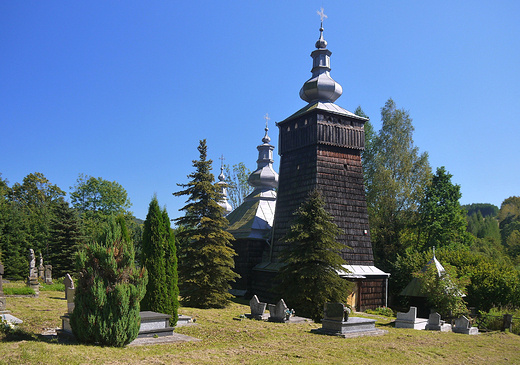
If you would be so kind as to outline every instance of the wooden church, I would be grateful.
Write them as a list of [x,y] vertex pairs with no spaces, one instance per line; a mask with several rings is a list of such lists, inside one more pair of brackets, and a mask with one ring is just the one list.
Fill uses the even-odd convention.
[[311,55],[313,62],[311,78],[301,88],[300,97],[308,104],[278,124],[279,131],[278,152],[280,156],[279,176],[273,169],[273,147],[270,143],[267,124],[261,146],[257,147],[259,154],[257,169],[249,176],[249,182],[255,189],[245,200],[243,204],[227,216],[230,223],[228,231],[235,237],[234,248],[237,254],[235,270],[242,276],[233,286],[233,293],[249,297],[256,294],[262,301],[271,301],[277,296],[271,291],[275,277],[282,264],[278,258],[285,245],[280,240],[286,233],[293,218],[293,213],[308,196],[309,192],[317,188],[326,202],[325,209],[334,217],[334,221],[344,233],[336,239],[346,246],[341,254],[345,261],[344,270],[339,275],[356,283],[355,289],[350,298],[350,303],[357,311],[386,305],[388,275],[374,266],[361,162],[361,154],[365,143],[364,124],[367,120],[344,109],[334,103],[342,95],[342,87],[330,77],[330,55],[321,25],[319,38]]

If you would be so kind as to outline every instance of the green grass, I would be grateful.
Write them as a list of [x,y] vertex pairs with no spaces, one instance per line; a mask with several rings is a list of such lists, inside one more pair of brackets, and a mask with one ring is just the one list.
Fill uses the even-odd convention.
[[24,287],[9,287],[3,288],[3,291],[5,295],[35,295],[35,291],[31,288],[26,286]]
[[199,338],[203,341],[118,348],[111,348],[64,343],[41,336],[43,330],[61,325],[59,316],[66,312],[66,302],[62,291],[43,291],[39,297],[7,297],[7,306],[13,315],[24,320],[17,335],[0,337],[0,364],[33,364],[37,363],[60,364],[206,364],[269,364],[273,363],[324,364],[457,364],[465,363],[480,364],[520,363],[520,336],[507,333],[494,332],[471,336],[449,333],[396,329],[391,325],[391,318],[377,317],[377,327],[390,331],[386,336],[346,339],[314,334],[310,330],[322,326],[309,321],[299,324],[282,324],[248,320],[237,321],[232,319],[249,312],[249,307],[243,303],[233,303],[225,309],[210,310],[182,307],[180,313],[196,318],[198,325],[177,328],[176,332]]

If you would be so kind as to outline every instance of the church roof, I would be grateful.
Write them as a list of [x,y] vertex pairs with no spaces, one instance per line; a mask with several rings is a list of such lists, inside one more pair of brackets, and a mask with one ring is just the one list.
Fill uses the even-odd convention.
[[284,120],[276,124],[281,124],[287,121],[289,121],[302,115],[313,110],[319,110],[343,116],[346,116],[357,119],[364,122],[368,120],[368,119],[359,116],[341,107],[334,103],[326,101],[315,101],[308,104]]
[[227,218],[230,222],[228,230],[236,239],[241,238],[266,239],[270,237],[270,230],[273,223],[276,200],[250,200],[246,201],[231,213],[229,214]]
[[[264,239],[269,239],[273,224],[276,201],[276,194],[275,190],[278,185],[278,175],[272,167],[274,146],[269,144],[268,127],[266,122],[265,135],[262,140],[263,143],[257,147],[259,154],[257,162],[257,169],[249,175],[248,183],[255,188],[252,193],[247,196],[242,204],[230,213],[227,217],[229,224],[228,231],[237,239],[241,238]],[[266,114],[266,120],[270,119]]]

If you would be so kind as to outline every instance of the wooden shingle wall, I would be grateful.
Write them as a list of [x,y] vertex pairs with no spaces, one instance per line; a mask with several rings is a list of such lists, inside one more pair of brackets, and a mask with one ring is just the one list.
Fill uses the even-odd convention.
[[279,253],[287,246],[279,241],[285,234],[294,218],[293,214],[314,188],[320,191],[326,203],[326,210],[334,217],[334,221],[345,233],[336,239],[350,248],[345,248],[341,254],[348,264],[361,265],[373,265],[373,257],[371,244],[360,154],[364,146],[364,136],[363,123],[356,119],[325,114],[321,112],[313,111],[294,120],[279,123],[279,143],[281,156],[276,211],[274,226],[274,240],[272,262],[278,262]]

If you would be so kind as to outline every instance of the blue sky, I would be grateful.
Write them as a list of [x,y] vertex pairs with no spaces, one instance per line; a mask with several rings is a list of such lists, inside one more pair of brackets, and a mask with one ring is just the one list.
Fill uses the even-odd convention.
[[[218,176],[221,154],[229,165],[243,162],[252,170],[256,167],[257,149],[263,135],[264,115],[269,112],[271,141],[277,148],[278,128],[274,125],[305,105],[298,95],[300,87],[310,76],[312,50],[319,35],[319,18],[316,12],[322,6],[327,15],[324,36],[332,53],[330,74],[345,90],[336,103],[352,112],[360,104],[377,131],[380,127],[380,109],[389,97],[409,111],[415,128],[414,141],[421,151],[427,151],[432,168],[445,166],[462,190],[461,204],[484,202],[498,205],[509,196],[520,195],[520,125],[518,109],[520,105],[520,1],[294,1],[234,1],[222,2],[193,0],[189,2],[167,1],[0,1],[0,173],[12,184],[37,171],[69,193],[80,173],[120,183],[129,194],[135,216],[144,219],[153,193],[157,193],[160,205],[166,205],[171,218],[180,216],[185,199],[171,196],[178,189],[176,183],[186,183],[200,139],[207,139],[209,156],[214,162],[214,173]],[[279,165],[279,156],[275,152],[275,170]]]

